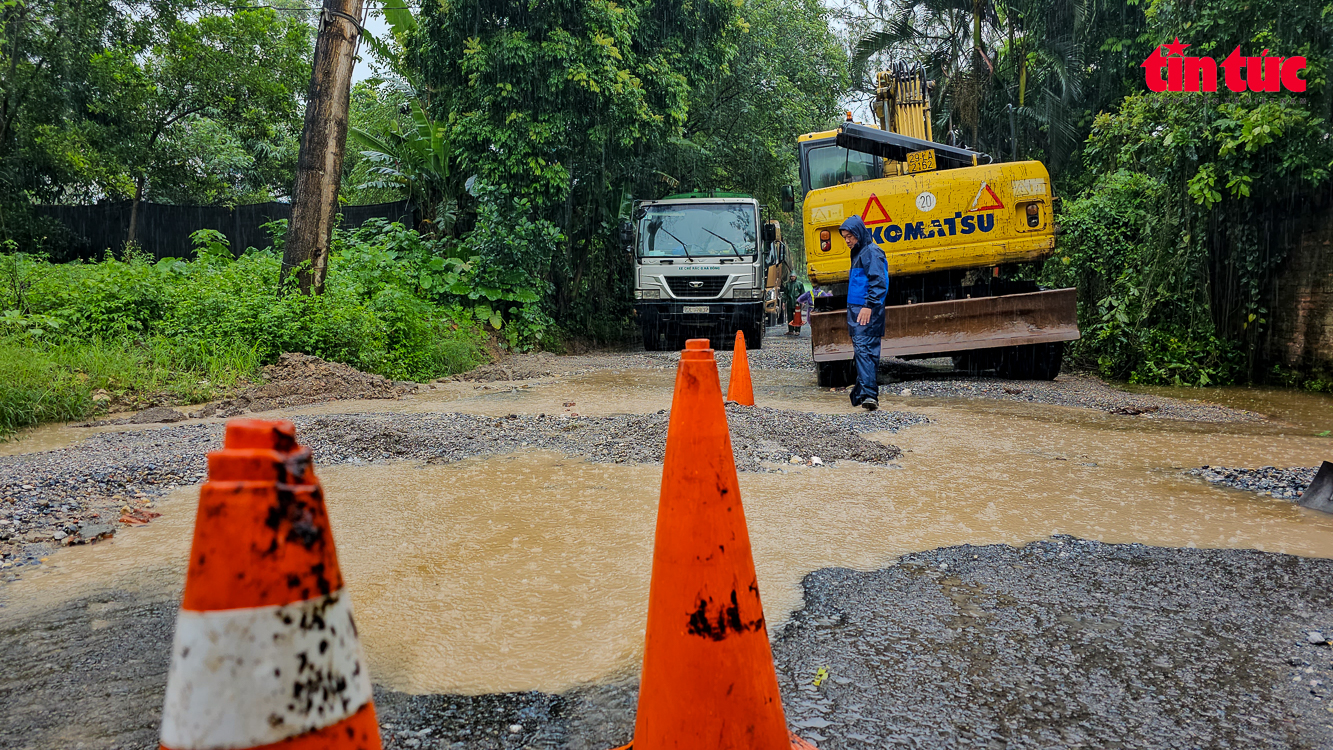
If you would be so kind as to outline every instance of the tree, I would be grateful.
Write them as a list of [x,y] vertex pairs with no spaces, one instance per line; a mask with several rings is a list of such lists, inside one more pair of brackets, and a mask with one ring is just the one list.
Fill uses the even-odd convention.
[[306,68],[308,40],[306,27],[292,18],[280,18],[272,8],[238,9],[227,15],[206,15],[194,20],[167,19],[152,44],[119,43],[93,57],[91,81],[98,93],[89,107],[116,136],[113,149],[135,187],[127,243],[133,243],[136,233],[138,208],[150,183],[162,173],[180,167],[182,145],[198,139],[199,131],[209,129],[206,120],[252,135],[271,135],[280,123],[293,117],[297,84]]
[[[1316,6],[1289,6],[1267,0],[1226,1],[1197,5],[1153,1],[1147,8],[1146,31],[1130,50],[1140,62],[1156,45],[1177,38],[1198,46],[1199,54],[1221,59],[1237,47],[1250,56],[1267,49],[1280,56],[1305,55],[1307,92],[1300,98],[1281,93],[1173,92],[1128,95],[1094,118],[1083,151],[1090,188],[1069,204],[1058,264],[1048,263],[1046,273],[1054,283],[1076,283],[1081,292],[1080,316],[1084,334],[1075,353],[1108,375],[1141,381],[1205,385],[1252,379],[1267,369],[1262,353],[1275,300],[1272,280],[1308,219],[1324,211],[1333,168],[1333,149],[1327,117],[1330,97],[1327,62],[1333,42],[1333,21]],[[1140,91],[1146,89],[1141,68],[1137,77]]]
[[90,61],[113,39],[136,36],[140,32],[128,14],[107,2],[84,2],[80,0],[13,0],[0,4],[0,201],[6,204],[6,214],[13,214],[13,204],[30,198],[52,202],[68,194],[86,194],[90,183],[106,180],[110,171],[97,154],[87,155],[94,134],[84,115],[92,92],[89,83]]
[[441,231],[453,234],[457,216],[457,200],[464,185],[458,177],[456,152],[450,140],[451,128],[429,116],[418,99],[410,104],[412,122],[407,128],[402,127],[396,119],[389,122],[379,136],[358,128],[351,128],[349,134],[356,143],[367,150],[361,152],[368,178],[361,188],[396,188],[417,206],[422,215],[422,222],[431,234]]
[[303,294],[322,294],[336,211],[348,125],[351,78],[360,28],[364,18],[361,0],[325,0],[311,71],[293,198],[292,218],[284,249],[283,276],[294,275]]
[[845,65],[819,3],[802,0],[752,0],[748,2],[663,0],[627,5],[601,0],[535,5],[515,0],[464,0],[455,4],[424,4],[420,19],[394,26],[385,57],[408,79],[434,121],[443,123],[459,156],[451,175],[472,177],[477,210],[476,229],[463,239],[468,254],[477,254],[497,284],[522,284],[543,294],[546,309],[562,323],[595,336],[614,336],[629,307],[629,266],[613,236],[631,198],[656,198],[683,187],[732,188],[755,193],[776,204],[780,185],[793,182],[796,135],[830,125],[845,81]]
[[739,9],[747,29],[737,36],[738,52],[733,62],[717,75],[701,81],[692,90],[684,133],[689,145],[664,162],[681,161],[674,173],[685,185],[748,192],[774,208],[779,204],[781,187],[795,182],[795,145],[799,135],[829,128],[840,118],[839,99],[848,86],[847,60],[829,27],[830,15],[817,0],[749,0]]
[[1131,92],[1142,56],[1135,58],[1129,48],[1136,43],[1146,22],[1141,7],[1114,0],[897,0],[885,5],[863,0],[857,6],[862,12],[849,20],[857,40],[852,53],[855,87],[868,94],[873,93],[872,71],[894,61],[922,64],[935,86],[932,96],[935,131],[941,140],[960,142],[998,156],[1016,149],[1022,158],[1043,159],[1058,181],[1082,172],[1076,156],[1097,112]]
[[405,111],[411,112],[412,92],[399,80],[372,77],[353,84],[349,105],[349,139],[354,139],[345,158],[340,201],[347,205],[363,205],[401,200],[406,197],[399,186],[374,187],[370,183],[377,181],[369,169],[375,165],[360,153],[365,147],[355,142],[355,131],[360,131],[374,135],[388,133],[396,127],[402,130]]
[[133,198],[172,203],[234,203],[269,199],[288,193],[295,163],[296,101],[305,72],[310,36],[305,11],[242,7],[219,14],[192,0],[10,0],[0,5],[0,234],[27,249],[51,247],[55,227],[44,224],[31,213],[31,203],[76,203]]

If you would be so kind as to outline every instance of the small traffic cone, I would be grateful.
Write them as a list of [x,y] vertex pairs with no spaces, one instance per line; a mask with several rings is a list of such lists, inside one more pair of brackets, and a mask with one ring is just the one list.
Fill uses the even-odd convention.
[[227,423],[223,450],[208,454],[209,480],[202,486],[181,611],[177,621],[161,728],[161,747],[170,750],[210,750],[251,748],[379,750],[381,746],[368,673],[341,573],[319,482],[313,472],[310,450],[297,445],[292,422],[239,419]]
[[707,339],[693,339],[681,354],[670,416],[656,532],[643,666],[632,750],[660,750],[666,748],[706,748],[710,750],[787,750],[812,747],[789,733],[785,721],[760,599],[715,360]]
[[802,317],[802,308],[797,305],[791,325],[796,328],[801,328],[804,324]]
[[726,400],[735,402],[742,405],[755,405],[750,371],[748,361],[747,349],[743,332],[738,330],[736,334],[735,345]]

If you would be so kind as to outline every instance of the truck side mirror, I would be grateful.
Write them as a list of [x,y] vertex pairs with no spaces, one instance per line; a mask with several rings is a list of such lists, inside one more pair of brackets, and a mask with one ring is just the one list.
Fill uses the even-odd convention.
[[794,191],[792,186],[787,185],[781,187],[781,207],[784,212],[792,213],[795,209]]
[[787,262],[786,243],[779,243],[779,257],[778,264],[781,265]]
[[627,221],[622,221],[619,230],[619,236],[620,244],[628,248],[633,242],[634,237],[632,224]]
[[762,238],[765,243],[771,243],[776,241],[777,237],[775,225],[766,223],[762,227]]

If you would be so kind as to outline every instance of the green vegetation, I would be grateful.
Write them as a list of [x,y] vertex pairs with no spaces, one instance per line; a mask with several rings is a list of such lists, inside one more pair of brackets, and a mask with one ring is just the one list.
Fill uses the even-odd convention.
[[68,230],[29,211],[32,204],[73,203],[120,200],[229,205],[267,201],[290,194],[303,116],[299,98],[308,85],[313,14],[305,10],[239,6],[217,11],[191,0],[128,0],[12,0],[0,4],[0,149],[0,239],[16,240],[23,251],[60,255],[68,241]]
[[170,403],[199,403],[225,394],[256,373],[259,359],[254,349],[235,342],[214,348],[181,345],[161,336],[137,339],[131,337],[79,339],[72,338],[7,336],[0,339],[0,438],[21,427],[42,422],[87,418],[106,407],[137,408],[159,401]]
[[[280,254],[272,248],[250,250],[235,259],[222,236],[208,229],[196,233],[196,260],[152,260],[136,254],[95,263],[53,264],[18,253],[0,256],[0,350],[5,355],[0,387],[0,433],[47,419],[82,417],[94,411],[93,392],[104,388],[119,404],[132,405],[161,400],[190,403],[213,398],[256,373],[257,367],[286,351],[304,352],[396,379],[430,379],[471,368],[485,359],[483,326],[496,330],[510,292],[479,283],[476,260],[451,257],[437,244],[400,225],[378,221],[337,236],[326,294],[314,297],[282,292],[278,285]],[[516,322],[497,332],[510,347],[532,346],[547,330],[516,315]],[[280,244],[282,227],[275,226],[276,241]]]
[[[749,193],[776,208],[781,186],[795,181],[794,141],[799,134],[828,127],[838,117],[838,98],[846,89],[846,62],[829,27],[829,16],[817,0],[664,0],[626,5],[599,0],[565,4],[533,4],[511,0],[466,0],[457,3],[423,4],[418,18],[401,2],[387,2],[383,10],[393,32],[369,45],[392,72],[392,79],[359,89],[352,115],[356,157],[351,173],[366,176],[350,188],[360,191],[396,186],[419,201],[434,233],[459,239],[462,256],[479,258],[485,283],[530,292],[533,300],[515,308],[516,321],[561,330],[595,342],[617,341],[630,329],[630,265],[615,241],[615,228],[633,198],[657,198],[686,189],[723,189]],[[411,100],[390,123],[383,121],[403,91]]]
[[1308,56],[1307,94],[1299,98],[1284,93],[1134,94],[1119,102],[1116,111],[1098,114],[1084,146],[1083,190],[1062,218],[1061,257],[1047,264],[1048,280],[1079,285],[1082,339],[1074,349],[1076,360],[1112,378],[1155,384],[1211,385],[1267,379],[1318,389],[1325,381],[1315,374],[1273,377],[1273,365],[1261,356],[1273,311],[1272,280],[1291,245],[1317,214],[1318,196],[1327,190],[1333,170],[1333,149],[1326,118],[1330,98],[1327,63],[1333,46],[1333,6],[1297,8],[1277,3],[1211,3],[1202,9],[1155,1],[1146,7],[1149,38],[1199,40],[1200,54],[1222,58],[1238,45],[1252,55],[1266,48]]
[[[1262,357],[1274,308],[1272,277],[1310,218],[1325,211],[1333,156],[1327,119],[1333,94],[1328,85],[1328,61],[1333,58],[1333,4],[1278,0],[1220,0],[1201,4],[1176,0],[982,0],[970,4],[941,0],[856,0],[847,21],[853,31],[852,86],[864,94],[874,94],[873,73],[892,61],[920,62],[936,85],[932,99],[936,138],[969,144],[1004,158],[1043,160],[1065,202],[1056,256],[1040,272],[1045,283],[1078,286],[1081,339],[1070,350],[1075,364],[1114,379],[1153,384],[1206,385],[1273,379],[1273,364]],[[1305,56],[1307,92],[1231,93],[1222,80],[1218,93],[1149,93],[1140,64],[1156,46],[1176,38],[1191,45],[1187,53],[1222,60],[1239,45],[1243,55]],[[1314,385],[1324,382],[1316,375],[1276,379]]]

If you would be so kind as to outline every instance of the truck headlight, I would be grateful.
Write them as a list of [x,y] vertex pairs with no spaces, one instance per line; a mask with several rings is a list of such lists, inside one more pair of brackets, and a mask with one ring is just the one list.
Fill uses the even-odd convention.
[[660,298],[661,294],[659,289],[645,289],[641,291],[636,291],[636,299],[656,299]]
[[763,289],[733,289],[733,299],[761,299],[765,291]]

